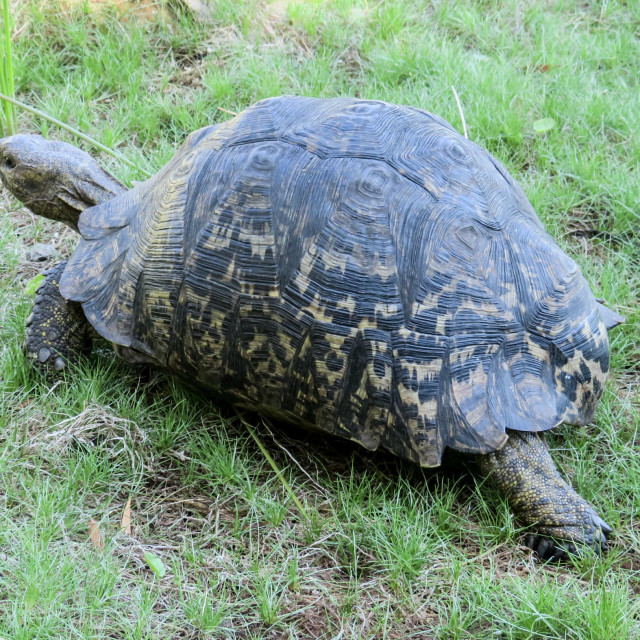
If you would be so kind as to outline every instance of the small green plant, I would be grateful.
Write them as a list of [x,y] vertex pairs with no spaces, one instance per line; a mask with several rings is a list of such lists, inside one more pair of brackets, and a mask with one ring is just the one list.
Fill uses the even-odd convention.
[[[4,29],[4,38],[2,41],[0,68],[0,89],[3,94],[13,98],[15,93],[12,57],[11,36],[11,15],[9,5],[9,0],[2,0]],[[17,130],[14,105],[7,101],[3,101],[0,119],[0,135],[13,135]]]

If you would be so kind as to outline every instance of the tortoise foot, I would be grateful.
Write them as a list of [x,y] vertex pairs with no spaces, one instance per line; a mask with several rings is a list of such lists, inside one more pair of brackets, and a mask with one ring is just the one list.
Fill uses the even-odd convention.
[[47,376],[56,375],[63,371],[69,363],[74,364],[91,349],[90,326],[79,303],[65,300],[60,293],[58,285],[67,262],[60,262],[44,273],[45,279],[38,289],[32,312],[27,322],[24,347],[27,357],[39,371]]
[[529,521],[535,526],[536,533],[528,536],[525,543],[534,550],[540,559],[551,559],[558,560],[565,559],[570,555],[580,555],[588,549],[598,554],[608,549],[607,537],[613,530],[582,497],[567,485],[566,490],[562,496],[562,511],[558,511],[553,517],[545,515],[536,521],[535,513],[524,514],[522,519]]
[[598,554],[607,549],[607,536],[613,530],[596,512],[593,507],[572,488],[560,475],[541,436],[531,433],[509,432],[509,439],[502,450],[480,457],[480,468],[507,497],[516,516],[524,525],[532,527],[536,532],[528,536],[527,543],[542,559],[562,559],[571,554],[579,554],[589,548]]

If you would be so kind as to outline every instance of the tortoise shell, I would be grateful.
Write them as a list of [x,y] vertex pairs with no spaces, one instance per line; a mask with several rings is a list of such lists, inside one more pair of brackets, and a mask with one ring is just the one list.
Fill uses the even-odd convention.
[[583,423],[591,418],[608,372],[608,338],[599,307],[579,269],[545,231],[524,194],[501,164],[436,116],[417,109],[373,101],[282,97],[261,101],[228,122],[194,132],[160,174],[128,192],[82,213],[79,226],[82,236],[60,283],[64,297],[81,302],[89,322],[129,361],[153,363],[243,407],[357,441],[368,449],[383,448],[425,466],[438,466],[445,447],[484,454],[503,446],[506,428],[541,432],[562,422]]

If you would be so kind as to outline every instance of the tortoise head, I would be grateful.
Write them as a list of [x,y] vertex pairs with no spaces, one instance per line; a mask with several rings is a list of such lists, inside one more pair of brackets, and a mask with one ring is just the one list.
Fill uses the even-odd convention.
[[88,154],[65,142],[50,141],[38,135],[16,135],[0,140],[0,180],[11,193],[34,213],[66,224],[77,231],[79,214],[84,210],[107,200],[123,191],[125,187],[116,179],[99,166]]

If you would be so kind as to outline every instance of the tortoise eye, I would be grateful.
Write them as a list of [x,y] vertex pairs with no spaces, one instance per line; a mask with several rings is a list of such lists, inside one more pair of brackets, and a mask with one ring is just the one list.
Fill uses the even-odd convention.
[[3,158],[5,166],[10,169],[15,167],[16,166],[16,162],[14,158],[10,156],[6,156]]

